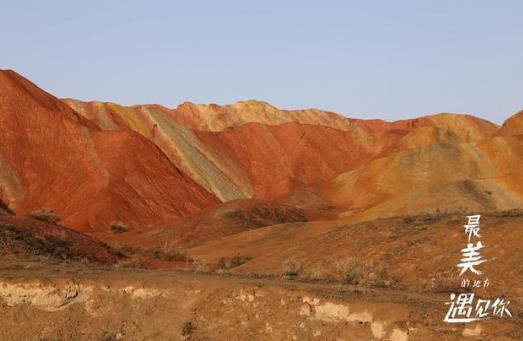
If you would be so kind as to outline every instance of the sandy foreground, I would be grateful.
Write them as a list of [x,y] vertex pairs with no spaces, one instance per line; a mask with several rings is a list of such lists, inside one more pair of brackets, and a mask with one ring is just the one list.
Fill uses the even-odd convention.
[[91,268],[81,265],[52,263],[48,264],[12,261],[6,260],[0,271],[0,340],[390,340],[394,341],[413,340],[456,340],[467,339],[498,340],[521,340],[523,336],[523,323],[517,314],[519,306],[511,306],[514,318],[492,319],[466,324],[450,324],[441,322],[447,309],[444,303],[449,299],[447,293],[427,293],[393,289],[367,288],[329,283],[305,282],[275,278],[260,278],[194,273],[169,270],[138,270]]

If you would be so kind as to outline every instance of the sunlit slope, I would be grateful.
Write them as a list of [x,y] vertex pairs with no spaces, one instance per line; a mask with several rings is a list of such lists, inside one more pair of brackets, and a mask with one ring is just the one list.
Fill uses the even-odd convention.
[[127,222],[131,228],[146,229],[162,221],[177,219],[214,204],[217,199],[175,167],[159,149],[143,136],[132,131],[103,131],[95,124],[78,114],[62,102],[12,71],[0,71],[0,199],[19,215],[30,211],[43,208],[53,209],[63,219],[63,223],[83,230],[94,231],[109,229],[112,220]]
[[517,135],[513,137],[496,137],[476,143],[435,143],[397,152],[389,156],[377,159],[356,169],[338,176],[324,187],[325,196],[336,204],[350,209],[366,216],[384,216],[431,211],[452,211],[467,209],[482,211],[522,207],[523,193],[521,182],[523,159],[523,139]]
[[130,130],[138,132],[156,144],[168,157],[171,162],[185,172],[195,181],[224,202],[244,198],[280,199],[300,188],[326,182],[343,173],[358,168],[373,160],[399,151],[438,142],[445,143],[477,142],[492,136],[498,128],[495,124],[467,115],[441,114],[393,122],[351,119],[332,113],[314,109],[302,110],[280,110],[264,102],[254,101],[244,101],[229,105],[199,105],[186,102],[174,109],[170,109],[157,105],[142,105],[126,107],[111,103],[85,102],[67,99],[66,103],[104,130]]

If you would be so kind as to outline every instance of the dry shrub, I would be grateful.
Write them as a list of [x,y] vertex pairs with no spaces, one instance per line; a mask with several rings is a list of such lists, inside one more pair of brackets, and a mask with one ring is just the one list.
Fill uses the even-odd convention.
[[196,272],[209,272],[209,265],[199,259],[195,259],[192,264],[193,266],[193,270]]
[[56,225],[60,220],[53,210],[47,209],[40,209],[30,213],[28,216],[31,218],[44,222]]
[[240,266],[248,262],[253,258],[249,256],[244,256],[236,255],[234,256],[229,258],[225,257],[221,257],[217,265],[218,269],[228,269]]
[[292,277],[297,276],[300,271],[302,267],[302,263],[298,261],[293,259],[286,259],[282,266],[282,271],[284,276],[287,276]]
[[160,247],[155,247],[157,248],[146,250],[143,255],[153,258],[169,261],[173,262],[176,261],[184,261],[188,260],[188,258],[182,251],[174,249],[168,249]]
[[463,290],[461,287],[461,278],[456,274],[448,271],[443,272],[439,272],[433,277],[425,283],[424,288],[426,291],[441,292],[459,292]]
[[218,274],[222,275],[231,273],[226,269],[224,268],[219,268],[215,270],[215,273]]
[[101,337],[101,341],[115,341],[119,339],[117,336],[117,334],[113,332],[103,332],[103,333]]
[[189,336],[193,333],[196,328],[195,327],[192,323],[193,322],[185,322],[182,326],[181,334],[185,337]]
[[360,284],[364,276],[363,274],[364,270],[359,260],[353,257],[349,257],[344,260],[335,262],[335,268],[337,273],[341,274],[341,279],[344,283],[356,285],[356,284]]
[[129,229],[129,227],[124,223],[120,221],[115,221],[111,222],[111,231],[114,233],[123,233],[128,231]]
[[349,257],[344,260],[335,263],[335,269],[337,273],[341,278],[343,283],[354,285],[390,286],[390,281],[387,280],[388,274],[387,268],[384,265],[371,262],[363,261],[354,257]]
[[126,244],[125,244],[116,249],[118,250],[117,251],[125,255],[135,254],[139,252],[139,249],[128,245]]
[[435,212],[429,212],[418,214],[411,215],[413,214],[403,216],[402,219],[403,223],[408,225],[413,224],[431,224],[449,216],[448,212],[443,211],[438,208]]
[[307,276],[307,278],[312,280],[319,281],[328,280],[332,280],[332,276],[331,276],[326,272],[325,267],[318,265],[317,265],[310,269],[310,270]]

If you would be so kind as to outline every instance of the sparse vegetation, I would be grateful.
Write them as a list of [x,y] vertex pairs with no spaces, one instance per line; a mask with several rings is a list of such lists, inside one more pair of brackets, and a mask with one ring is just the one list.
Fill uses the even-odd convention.
[[181,335],[187,337],[185,336],[190,336],[194,331],[196,329],[192,322],[188,322],[190,321],[186,322],[182,325]]
[[284,276],[290,277],[294,277],[298,275],[302,268],[302,264],[298,261],[293,259],[286,259],[282,266],[282,271]]
[[441,220],[442,219],[449,216],[449,212],[443,211],[438,208],[435,212],[432,212],[414,215],[407,215],[402,218],[403,223],[408,224],[431,224]]
[[341,278],[344,283],[356,285],[362,282],[364,277],[364,269],[360,261],[352,257],[350,257],[342,261],[335,262],[335,267],[338,272],[341,273]]
[[169,261],[184,261],[188,260],[188,258],[182,251],[174,249],[166,249],[161,247],[158,247],[144,251],[144,255],[152,258],[164,260]]
[[114,233],[124,233],[128,231],[130,231],[129,230],[128,226],[124,223],[119,221],[114,221],[112,222],[111,223],[111,231]]
[[220,259],[217,265],[218,269],[228,269],[236,267],[242,265],[246,263],[252,259],[252,257],[246,256],[235,255],[235,256],[228,258],[224,257],[220,258]]
[[414,216],[412,215],[406,215],[408,216],[404,216],[402,220],[403,222],[403,223],[407,224],[411,224],[415,222],[416,220]]
[[120,253],[121,253],[125,255],[135,254],[138,253],[139,249],[134,247],[132,247],[126,244],[125,244],[121,246],[117,249]]
[[387,276],[387,270],[385,266],[370,262],[366,262],[354,257],[348,257],[347,259],[335,263],[336,270],[344,283],[354,285],[365,285],[386,286],[390,286],[390,281],[386,280]]
[[60,220],[53,210],[47,209],[40,209],[30,213],[28,216],[33,219],[35,219],[44,222],[57,225]]
[[227,212],[224,215],[225,218],[233,221],[236,225],[252,228],[256,228],[276,224],[296,222],[306,222],[307,218],[301,210],[293,208],[283,209],[285,208],[255,207],[247,211],[236,210]]
[[199,259],[197,259],[193,261],[193,268],[195,272],[209,272],[209,267],[206,263]]
[[114,341],[118,340],[116,333],[112,332],[104,332],[101,337],[101,341]]
[[6,247],[0,250],[0,253],[9,253],[33,256],[49,256],[61,260],[77,260],[86,259],[87,255],[73,251],[71,242],[55,237],[57,236],[47,235],[41,239],[27,231],[20,229],[13,225],[9,224],[0,223],[0,244]]
[[498,217],[518,217],[523,216],[523,210],[521,209],[509,209],[511,210],[507,210],[495,213],[494,215]]
[[438,273],[428,281],[425,284],[424,288],[426,291],[441,292],[459,292],[463,290],[461,287],[461,278],[456,274],[452,273],[448,272],[442,272]]
[[324,266],[316,265],[311,269],[307,275],[307,279],[317,281],[331,281],[334,279],[332,275],[329,274]]

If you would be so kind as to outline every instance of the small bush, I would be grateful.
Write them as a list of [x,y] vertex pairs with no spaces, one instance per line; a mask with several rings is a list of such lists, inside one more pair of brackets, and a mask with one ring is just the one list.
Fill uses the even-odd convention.
[[189,336],[193,333],[196,328],[195,327],[192,323],[193,322],[185,322],[182,326],[182,332],[181,330],[182,336]]
[[390,286],[391,282],[386,280],[387,276],[387,270],[384,266],[368,262],[364,262],[354,257],[350,257],[345,260],[337,262],[335,265],[337,271],[341,276],[342,282],[353,285],[367,285],[386,286]]
[[402,220],[403,220],[403,223],[407,224],[411,224],[415,222],[416,221],[415,217],[411,215],[406,215],[408,216],[404,216]]
[[295,260],[291,259],[287,259],[283,264],[282,267],[283,275],[291,277],[297,276],[300,271],[302,266],[301,263]]
[[196,272],[209,272],[209,265],[199,259],[197,259],[193,261],[193,270]]
[[110,332],[104,332],[101,337],[101,341],[114,341],[118,340],[116,333]]
[[40,209],[32,212],[28,215],[30,218],[56,225],[60,220],[53,210],[44,209]]
[[317,266],[312,267],[307,275],[307,278],[311,280],[318,281],[331,281],[333,280],[333,276],[327,272],[325,266],[315,265]]
[[122,222],[116,221],[111,223],[111,231],[114,233],[124,233],[128,231],[129,230],[128,226],[124,223]]
[[363,282],[364,274],[364,268],[359,260],[349,256],[346,260],[337,262],[335,265],[337,271],[341,274],[341,278],[344,283],[355,285],[359,284]]
[[461,286],[461,277],[456,274],[454,274],[447,272],[437,273],[435,276],[425,283],[424,289],[427,291],[440,292],[460,292],[464,290]]
[[126,244],[123,245],[117,249],[120,253],[125,254],[123,255],[136,254],[139,250],[139,249],[128,245]]
[[188,260],[187,256],[182,252],[178,250],[174,249],[168,250],[165,249],[160,247],[155,247],[157,248],[147,250],[144,254],[149,257],[169,261],[184,261]]
[[218,269],[228,269],[236,267],[244,264],[248,262],[252,259],[252,257],[246,256],[235,255],[235,256],[229,258],[223,257],[221,257],[217,265]]
[[116,268],[120,268],[138,269],[142,269],[146,268],[146,265],[142,259],[138,258],[139,259],[133,259],[122,261],[113,265]]
[[448,212],[443,211],[438,208],[435,212],[431,212],[423,213],[415,215],[407,215],[402,217],[403,224],[414,224],[412,223],[428,225],[432,224],[441,220],[449,216]]

